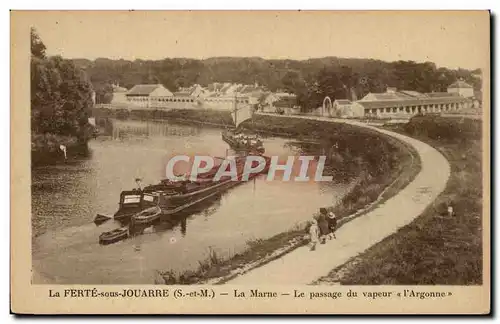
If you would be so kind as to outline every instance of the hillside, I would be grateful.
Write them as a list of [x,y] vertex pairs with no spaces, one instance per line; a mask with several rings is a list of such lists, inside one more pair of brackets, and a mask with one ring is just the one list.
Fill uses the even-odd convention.
[[[277,59],[269,60],[257,57],[214,57],[201,60],[182,58],[168,58],[161,60],[115,60],[100,58],[93,61],[85,59],[74,59],[75,64],[86,71],[97,91],[98,101],[105,93],[110,91],[110,83],[117,83],[127,88],[139,83],[161,83],[173,92],[180,87],[189,86],[196,83],[206,85],[212,82],[233,82],[247,84],[259,83],[266,86],[272,91],[283,89],[297,93],[302,101],[313,101],[327,93],[334,97],[345,97],[344,87],[353,87],[358,97],[370,92],[384,91],[387,86],[423,92],[446,91],[447,86],[460,78],[473,85],[476,89],[480,89],[480,79],[474,76],[477,70],[452,70],[445,68],[439,68],[432,62],[418,63],[411,61],[384,62],[380,60],[330,57],[301,60]],[[322,83],[328,84],[331,89],[322,89]]]

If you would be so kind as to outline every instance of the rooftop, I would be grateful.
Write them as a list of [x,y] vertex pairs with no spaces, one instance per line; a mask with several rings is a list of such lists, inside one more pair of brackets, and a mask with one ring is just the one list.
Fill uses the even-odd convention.
[[430,92],[432,93],[427,93],[426,96],[431,98],[435,98],[452,97],[456,97],[460,95],[457,93],[439,92]]
[[370,93],[360,100],[361,101],[373,101],[392,100],[401,100],[414,98],[412,96],[405,94],[401,92],[388,92],[386,93]]
[[160,84],[144,84],[140,85],[136,85],[128,91],[126,95],[129,96],[147,96],[150,94],[159,87],[164,87]]
[[421,97],[425,97],[426,95],[422,93],[415,91],[405,90],[401,90],[400,92],[405,95],[413,97],[417,97],[417,98]]

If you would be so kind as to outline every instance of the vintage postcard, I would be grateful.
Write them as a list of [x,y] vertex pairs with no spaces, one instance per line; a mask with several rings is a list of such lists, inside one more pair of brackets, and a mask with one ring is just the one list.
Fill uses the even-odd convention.
[[489,314],[490,306],[490,13],[486,11],[11,11],[11,123],[12,127],[11,178],[11,311],[18,314]]

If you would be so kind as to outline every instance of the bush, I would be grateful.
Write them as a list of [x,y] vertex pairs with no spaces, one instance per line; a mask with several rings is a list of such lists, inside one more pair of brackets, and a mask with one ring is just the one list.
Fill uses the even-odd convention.
[[429,116],[415,116],[405,125],[404,130],[407,133],[413,136],[424,136],[436,140],[442,139],[447,140],[455,140],[464,141],[472,139],[481,139],[481,123],[476,120],[470,119],[469,118]]

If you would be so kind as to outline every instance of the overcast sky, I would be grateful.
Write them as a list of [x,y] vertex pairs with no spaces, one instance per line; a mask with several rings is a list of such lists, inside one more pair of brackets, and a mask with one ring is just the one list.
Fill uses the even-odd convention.
[[382,59],[388,61],[402,60],[431,61],[438,65],[453,68],[487,68],[489,54],[489,20],[487,12],[354,12],[291,12],[33,12],[29,17],[30,21],[37,29],[50,54],[59,54],[67,58],[83,58],[94,59],[98,57],[133,59],[157,59],[177,57],[204,58],[218,56],[254,56],[277,59],[287,58],[300,59],[329,56]]

